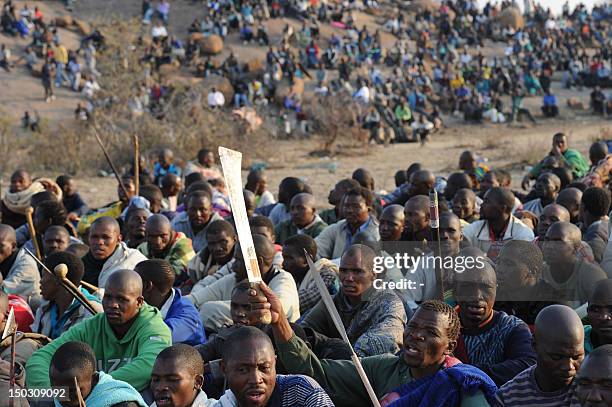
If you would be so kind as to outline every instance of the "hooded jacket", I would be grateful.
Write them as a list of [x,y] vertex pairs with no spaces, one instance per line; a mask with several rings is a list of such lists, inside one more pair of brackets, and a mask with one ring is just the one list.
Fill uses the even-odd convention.
[[149,386],[152,369],[157,356],[162,350],[171,345],[171,334],[169,329],[163,321],[160,311],[144,303],[129,330],[121,339],[117,338],[108,321],[105,314],[101,313],[74,326],[51,343],[33,354],[26,366],[26,377],[28,387],[50,388],[49,368],[52,356],[61,345],[70,341],[78,341],[88,343],[92,348],[96,356],[98,370],[106,371],[115,379],[124,381],[141,391]]
[[8,294],[14,294],[23,298],[29,302],[30,297],[38,297],[40,294],[40,274],[35,260],[23,250],[20,250],[17,255],[13,264],[10,269],[8,274],[1,285]]
[[206,342],[206,337],[200,316],[194,305],[187,299],[183,297],[178,289],[174,289],[174,295],[164,318],[164,321],[170,329],[172,333],[172,344],[183,343],[193,346],[199,345]]
[[106,260],[98,277],[98,283],[97,285],[100,289],[100,295],[103,295],[103,290],[110,275],[116,271],[124,269],[133,270],[136,265],[141,262],[148,259],[139,251],[135,249],[131,249],[123,242],[120,241],[114,253]]
[[[146,407],[147,405],[138,391],[137,391],[128,383],[115,379],[110,375],[100,371],[98,374],[98,382],[84,401],[87,407],[111,407],[117,404],[127,402],[134,402],[142,407]],[[61,403],[57,400],[54,400],[55,407],[62,407]]]

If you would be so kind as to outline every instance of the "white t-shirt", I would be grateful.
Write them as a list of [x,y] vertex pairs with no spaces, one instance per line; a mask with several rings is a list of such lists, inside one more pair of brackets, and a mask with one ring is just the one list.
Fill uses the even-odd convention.
[[167,37],[168,35],[166,28],[163,26],[154,26],[152,29],[152,34],[151,34],[153,38],[162,37]]
[[225,104],[225,100],[224,95],[219,91],[215,91],[217,92],[210,92],[208,95],[208,105],[211,107],[223,106]]

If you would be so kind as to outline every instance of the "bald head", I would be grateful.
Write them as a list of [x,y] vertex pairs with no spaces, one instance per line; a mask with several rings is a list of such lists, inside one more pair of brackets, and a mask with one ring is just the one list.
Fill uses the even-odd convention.
[[0,264],[14,253],[13,252],[17,249],[16,237],[15,230],[11,226],[4,224],[0,224]]
[[400,240],[405,224],[405,219],[404,208],[400,205],[393,204],[395,205],[390,205],[384,208],[379,220],[379,233],[381,241],[396,241]]
[[584,336],[584,331],[582,323],[577,313],[571,308],[564,305],[556,304],[543,308],[537,316],[535,322],[535,337],[536,341],[565,341],[579,343],[583,344]]
[[409,199],[406,203],[404,209],[406,212],[409,208],[422,211],[429,212],[429,198],[426,196],[422,195],[418,195]]
[[571,222],[575,224],[579,217],[579,213],[580,205],[583,193],[579,188],[570,187],[560,191],[555,200],[556,203],[566,208],[570,214]]
[[404,209],[401,205],[394,204],[385,207],[381,215],[380,220],[384,219],[387,220],[397,220],[403,222],[405,218]]
[[300,193],[291,198],[289,209],[290,209],[291,219],[294,225],[301,229],[311,224],[315,218],[316,206],[315,197],[309,193]]
[[340,265],[340,269],[351,269],[360,268],[369,273],[373,273],[374,260],[375,254],[374,250],[369,246],[361,244],[354,244],[344,254],[341,259]]
[[119,270],[111,274],[108,279],[105,288],[106,290],[119,289],[132,293],[138,296],[141,296],[143,287],[142,280],[139,274],[132,270],[123,269],[125,270]]
[[309,193],[300,193],[296,195],[291,199],[290,206],[303,206],[311,208],[315,209],[316,205],[315,196]]
[[574,244],[579,244],[581,240],[582,236],[580,229],[575,225],[568,222],[556,222],[550,226],[546,234],[546,239],[553,241],[562,241]]
[[16,235],[15,231],[11,226],[4,224],[0,224],[0,241],[9,242],[16,242]]
[[166,216],[158,214],[155,214],[148,218],[146,225],[146,231],[154,230],[158,230],[171,231],[172,227],[170,222]]
[[537,235],[542,237],[545,236],[548,230],[553,223],[558,222],[570,222],[571,217],[569,211],[564,207],[558,204],[554,203],[545,206],[540,216],[539,222],[537,226]]

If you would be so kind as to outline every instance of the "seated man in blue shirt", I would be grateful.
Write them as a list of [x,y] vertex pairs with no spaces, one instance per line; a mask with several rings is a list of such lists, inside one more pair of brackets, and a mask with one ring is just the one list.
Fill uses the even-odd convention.
[[133,269],[141,276],[143,283],[143,297],[148,304],[157,308],[161,311],[162,317],[165,323],[170,329],[172,333],[172,343],[185,343],[193,346],[201,344],[206,341],[204,329],[198,311],[191,302],[181,296],[180,290],[173,288],[175,276],[173,268],[167,261],[159,259],[153,259],[141,262]]
[[545,117],[553,118],[559,115],[559,108],[558,108],[556,96],[549,91],[547,91],[543,98],[543,105],[541,109]]

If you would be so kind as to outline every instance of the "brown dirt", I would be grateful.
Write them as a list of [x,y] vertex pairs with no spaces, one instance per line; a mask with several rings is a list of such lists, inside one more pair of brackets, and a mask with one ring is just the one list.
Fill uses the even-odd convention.
[[[569,134],[571,146],[586,154],[590,144],[598,135],[609,132],[610,123],[567,109],[565,101],[571,96],[588,104],[588,93],[555,89],[559,102],[563,119],[551,121],[542,120],[538,126],[510,127],[506,125],[485,124],[478,126],[463,124],[461,119],[447,118],[447,125],[453,126],[440,134],[434,135],[425,147],[414,144],[369,147],[367,156],[361,151],[346,149],[344,155],[332,158],[313,158],[307,154],[317,148],[319,142],[315,140],[272,141],[278,154],[268,159],[269,188],[276,194],[277,185],[282,178],[292,175],[301,177],[312,186],[321,207],[326,206],[327,193],[337,180],[351,175],[352,171],[361,166],[373,171],[378,189],[392,190],[394,172],[417,161],[439,174],[447,174],[457,169],[459,154],[466,149],[471,149],[488,159],[489,166],[511,168],[516,187],[524,171],[518,163],[536,161],[548,151],[552,134],[561,130]],[[3,90],[0,109],[17,119],[27,110],[37,110],[41,116],[55,122],[72,120],[74,109],[81,96],[66,89],[61,89],[55,102],[47,104],[42,100],[43,92],[39,79],[32,78],[21,66],[10,73],[0,72],[0,86]],[[114,12],[101,14],[99,0],[79,0],[73,16],[87,21],[110,18],[116,16],[127,19],[140,16],[141,0],[104,0],[105,8]],[[83,177],[79,179],[80,192],[93,208],[116,199],[116,184],[114,178]],[[201,16],[201,2],[194,3],[190,0],[177,0],[172,2],[170,23],[171,31],[183,39],[187,33],[186,29],[195,16]],[[265,58],[266,47],[242,44],[234,33],[227,39],[223,57],[231,50],[243,61]],[[296,20],[280,19],[266,22],[272,43],[279,41],[284,24],[290,23],[298,31],[301,25]],[[34,3],[41,8],[47,20],[67,14],[60,2],[47,1]],[[8,38],[0,34],[0,42],[5,43],[12,49],[15,56],[20,56],[17,50],[25,47],[27,40]],[[78,46],[78,34],[60,28],[61,38],[70,50]],[[377,18],[363,13],[354,13],[358,26],[365,24],[372,28]],[[483,51],[487,56],[503,54],[502,44],[489,44]],[[539,111],[541,97],[527,99],[526,104],[534,113]],[[337,30],[328,26],[322,26],[322,37],[327,38]],[[383,32],[383,43],[388,48],[394,41],[393,37]],[[91,154],[101,154],[94,145]],[[19,8],[25,1],[16,1]],[[4,174],[5,184],[9,174]],[[195,157],[181,157],[188,160]]]

